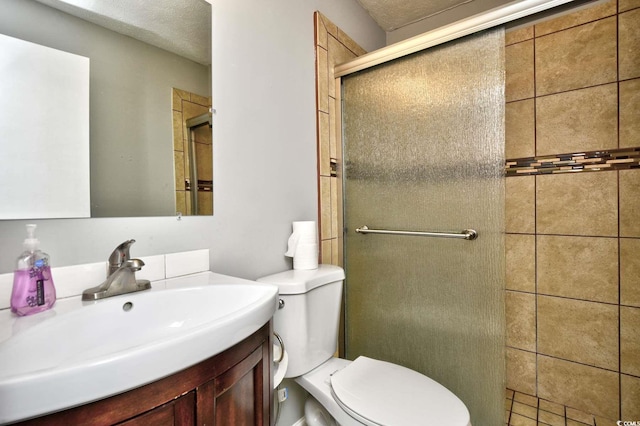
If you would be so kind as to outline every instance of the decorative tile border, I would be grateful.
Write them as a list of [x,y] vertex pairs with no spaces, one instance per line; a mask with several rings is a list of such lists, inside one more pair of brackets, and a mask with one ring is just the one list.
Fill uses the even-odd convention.
[[606,171],[640,168],[640,147],[624,148],[608,150],[533,157],[506,160],[506,165],[505,169],[507,177],[516,176],[551,174],[581,172]]

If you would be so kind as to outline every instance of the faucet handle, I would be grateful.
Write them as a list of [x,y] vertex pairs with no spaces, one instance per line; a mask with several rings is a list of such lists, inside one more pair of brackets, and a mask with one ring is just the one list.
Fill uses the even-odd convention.
[[128,259],[122,264],[126,267],[133,271],[138,271],[142,269],[142,267],[146,264],[140,259]]
[[117,246],[111,254],[109,258],[109,274],[111,274],[121,266],[122,264],[130,259],[129,251],[130,247],[135,241],[133,238],[124,242]]

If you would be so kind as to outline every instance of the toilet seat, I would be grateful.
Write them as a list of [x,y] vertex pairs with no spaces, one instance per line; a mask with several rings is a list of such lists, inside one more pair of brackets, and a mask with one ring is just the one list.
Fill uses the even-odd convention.
[[464,404],[449,390],[437,382],[417,372],[395,364],[360,356],[346,367],[334,373],[330,378],[331,392],[335,400],[348,414],[366,425],[373,426],[391,426],[412,425],[433,426],[468,426],[470,419],[469,412]]

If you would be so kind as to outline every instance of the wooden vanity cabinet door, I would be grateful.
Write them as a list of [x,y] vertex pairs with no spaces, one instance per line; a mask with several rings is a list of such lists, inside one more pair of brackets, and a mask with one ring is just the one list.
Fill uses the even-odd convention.
[[267,340],[244,359],[214,379],[198,387],[196,391],[197,397],[197,425],[210,426],[269,426],[269,419],[271,391],[269,364],[269,341]]
[[195,411],[194,407],[195,399],[195,392],[192,391],[187,394],[180,397],[173,401],[134,418],[118,424],[120,426],[193,426],[195,423]]

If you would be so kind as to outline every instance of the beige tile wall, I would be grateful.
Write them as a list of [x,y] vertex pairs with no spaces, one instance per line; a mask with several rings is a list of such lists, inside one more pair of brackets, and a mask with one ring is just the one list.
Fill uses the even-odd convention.
[[[507,178],[506,192],[507,330],[507,386],[512,389],[607,419],[640,420],[640,169],[516,177]],[[620,0],[607,2],[559,18],[506,33],[506,153],[508,159],[640,146],[640,0]]]
[[339,106],[336,100],[337,89],[333,70],[335,66],[348,61],[367,52],[362,48],[334,24],[319,12],[314,12],[316,55],[316,76],[317,124],[319,207],[319,228],[321,244],[320,261],[324,263],[343,265],[342,252],[342,220],[340,167],[342,160],[341,145],[339,141],[339,126],[337,122],[340,116]]
[[[176,198],[176,211],[186,215],[198,214],[203,215],[213,215],[213,192],[198,192],[198,213],[191,212],[191,203],[189,203],[189,193],[186,189],[185,180],[190,178],[190,172],[188,152],[188,136],[186,132],[186,120],[208,112],[211,105],[211,98],[199,95],[183,90],[172,88],[172,95],[173,133]],[[195,133],[195,138],[197,151],[196,158],[208,158],[212,160],[199,162],[198,167],[198,176],[205,180],[213,180],[212,143],[211,132],[198,129]]]

